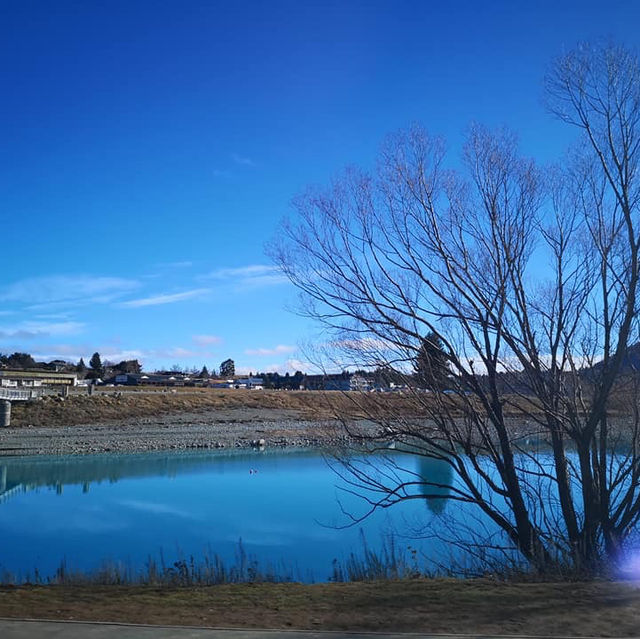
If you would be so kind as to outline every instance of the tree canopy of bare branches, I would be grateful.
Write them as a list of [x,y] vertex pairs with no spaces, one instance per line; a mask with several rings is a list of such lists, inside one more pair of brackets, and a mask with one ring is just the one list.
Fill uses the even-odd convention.
[[[555,61],[545,80],[549,111],[578,131],[580,141],[559,167],[543,168],[520,154],[515,135],[506,130],[491,131],[477,124],[470,128],[463,151],[464,170],[448,170],[444,141],[417,126],[391,136],[382,148],[376,172],[349,169],[325,189],[310,189],[295,200],[296,217],[284,225],[283,239],[273,247],[274,259],[302,294],[303,310],[333,333],[331,344],[337,362],[341,346],[349,351],[350,363],[404,370],[413,410],[411,419],[376,409],[371,397],[361,403],[381,426],[378,433],[367,438],[373,448],[389,439],[405,442],[410,453],[441,460],[453,469],[449,499],[473,503],[504,535],[533,568],[542,571],[561,566],[594,571],[618,559],[640,516],[640,461],[637,410],[632,402],[625,409],[626,419],[614,424],[623,382],[633,384],[636,376],[623,374],[628,348],[638,340],[640,89],[638,58],[622,47],[609,44],[580,47]],[[405,498],[442,498],[442,486],[418,474],[384,474],[384,480],[351,468],[351,481],[374,508],[388,507]],[[450,374],[446,390],[422,391],[410,373],[426,333],[442,344]],[[524,419],[548,447],[550,463],[544,463],[516,436]]]

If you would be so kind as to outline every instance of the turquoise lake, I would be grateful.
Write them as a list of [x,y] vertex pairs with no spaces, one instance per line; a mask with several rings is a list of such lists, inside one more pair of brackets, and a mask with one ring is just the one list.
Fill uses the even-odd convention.
[[[360,553],[363,533],[371,548],[380,548],[385,537],[394,532],[397,546],[404,553],[409,545],[427,556],[442,559],[454,551],[441,539],[414,539],[417,528],[434,532],[443,513],[458,506],[444,497],[428,502],[417,500],[375,513],[357,525],[344,528],[351,522],[347,514],[359,517],[369,509],[362,499],[338,489],[344,485],[317,451],[216,452],[211,451],[53,457],[22,457],[0,458],[0,570],[24,578],[38,570],[41,575],[52,574],[63,559],[71,570],[93,571],[105,561],[120,563],[134,570],[143,569],[150,556],[157,560],[162,555],[167,564],[182,556],[200,558],[217,554],[227,563],[235,560],[240,539],[246,552],[265,566],[270,565],[300,581],[326,581],[331,575],[333,560],[344,561],[351,552]],[[415,461],[415,471],[431,476],[447,471],[434,462]]]

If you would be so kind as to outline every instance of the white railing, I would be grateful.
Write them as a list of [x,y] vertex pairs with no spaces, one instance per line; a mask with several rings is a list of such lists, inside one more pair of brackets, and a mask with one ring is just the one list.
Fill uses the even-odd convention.
[[35,389],[16,389],[0,387],[0,400],[15,401],[26,401],[40,397],[46,394],[51,394],[48,389],[41,388]]

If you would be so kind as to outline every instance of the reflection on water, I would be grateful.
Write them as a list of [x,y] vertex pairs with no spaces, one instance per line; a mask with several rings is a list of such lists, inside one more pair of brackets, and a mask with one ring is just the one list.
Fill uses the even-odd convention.
[[[81,486],[83,493],[88,493],[92,484],[113,483],[123,479],[153,477],[174,478],[179,475],[211,472],[211,466],[214,462],[218,472],[235,468],[239,465],[250,464],[256,460],[256,452],[216,453],[206,452],[170,452],[127,454],[109,454],[78,456],[39,456],[0,458],[0,504],[18,494],[44,487],[54,490],[59,495],[63,494],[65,486]],[[426,483],[421,486],[421,493],[430,498],[425,501],[432,513],[440,514],[444,511],[453,478],[453,471],[449,463],[421,456],[416,458],[418,467],[417,471]],[[293,458],[318,458],[317,454],[309,451],[263,451],[258,456],[263,461],[269,454],[272,458],[289,455]],[[252,474],[253,468],[248,470]]]
[[[42,487],[54,489],[57,494],[63,494],[63,486],[80,485],[84,493],[89,492],[91,484],[105,482],[114,483],[125,478],[164,477],[171,478],[181,474],[206,473],[212,462],[212,454],[208,452],[165,453],[111,454],[76,456],[38,456],[7,458],[0,458],[0,503],[21,492],[27,492]],[[256,456],[245,452],[237,455],[219,456],[216,461],[219,470],[223,471],[227,463],[243,463]]]
[[[354,495],[338,494],[339,480],[317,451],[213,451],[0,458],[0,568],[19,575],[29,573],[51,574],[64,558],[72,569],[96,570],[104,559],[121,563],[134,569],[144,567],[149,557],[162,555],[168,563],[181,556],[198,558],[216,553],[226,561],[234,562],[240,538],[247,552],[274,567],[281,566],[298,580],[327,580],[334,559],[342,560],[361,547],[360,529],[373,549],[381,544],[384,535],[403,532],[404,521],[429,518],[420,502],[407,503],[390,510],[378,512],[353,528],[343,508],[356,518],[368,511],[367,504]],[[431,479],[445,472],[440,466],[422,462],[419,471]],[[445,492],[441,500],[436,500],[433,512],[444,509]],[[409,460],[414,472],[418,460]]]
[[[431,496],[426,501],[427,508],[435,515],[441,515],[445,509],[453,480],[453,469],[451,465],[445,461],[428,458],[421,456],[418,462],[418,471],[423,480],[428,483],[422,484],[421,489],[422,494]],[[434,495],[442,495],[435,498]]]
[[[217,553],[224,561],[235,561],[239,539],[249,554],[299,580],[325,580],[330,577],[332,563],[360,550],[362,529],[370,548],[380,547],[384,537],[394,533],[402,548],[410,544],[438,563],[452,554],[439,517],[447,507],[447,486],[453,481],[451,469],[445,462],[403,455],[409,471],[439,485],[424,490],[434,496],[425,502],[412,500],[375,513],[354,527],[345,512],[357,519],[368,511],[368,505],[355,495],[338,491],[339,480],[318,452],[294,451],[213,451],[0,458],[0,568],[19,575],[54,572],[63,558],[72,570],[96,570],[105,559],[138,570],[150,559],[162,556],[168,564],[180,556],[200,558]],[[401,537],[416,530],[416,522],[429,531],[429,539],[418,542]],[[464,515],[463,507],[456,501],[455,515]]]

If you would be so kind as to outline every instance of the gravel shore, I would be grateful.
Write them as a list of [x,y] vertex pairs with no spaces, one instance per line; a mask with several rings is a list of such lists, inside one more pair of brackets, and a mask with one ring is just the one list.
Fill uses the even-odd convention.
[[0,429],[0,455],[83,454],[107,452],[137,452],[159,450],[216,449],[226,448],[331,446],[343,443],[347,440],[337,423],[330,421],[301,420],[297,411],[282,409],[252,408],[234,408],[228,409],[178,413],[139,418],[128,418],[124,420],[51,427],[39,426],[25,426]]
[[[55,454],[86,454],[108,452],[138,452],[164,450],[270,448],[293,447],[332,447],[346,445],[350,441],[335,415],[352,415],[366,433],[378,430],[358,409],[346,394],[313,392],[239,391],[185,390],[179,393],[114,391],[98,393],[92,396],[76,394],[66,399],[55,397],[32,402],[16,402],[12,410],[12,427],[0,429],[0,456]],[[520,446],[545,445],[546,435],[532,419],[508,418],[509,434]],[[623,442],[635,431],[632,417],[617,414],[611,421],[613,435]],[[403,397],[370,397],[355,395],[358,400],[385,401],[385,407],[400,415],[408,410]],[[417,418],[403,417],[410,423]],[[420,425],[428,423],[418,418]]]

